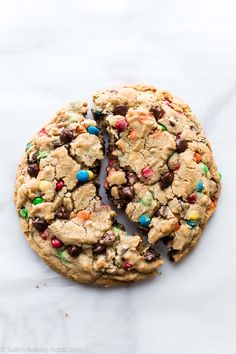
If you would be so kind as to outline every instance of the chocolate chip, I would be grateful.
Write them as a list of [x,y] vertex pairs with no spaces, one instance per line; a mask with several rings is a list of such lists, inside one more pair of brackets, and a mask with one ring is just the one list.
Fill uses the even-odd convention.
[[131,172],[132,173],[130,173],[127,175],[128,181],[131,185],[135,184],[138,180],[138,178],[136,174]]
[[82,251],[82,247],[75,245],[69,245],[67,248],[67,250],[69,254],[71,257],[75,257],[79,256],[79,255]]
[[127,113],[129,108],[127,107],[129,106],[123,105],[119,105],[115,107],[113,111],[113,114],[116,115],[126,116]]
[[62,206],[63,207],[58,208],[55,213],[55,217],[61,219],[69,219],[70,216],[70,212],[66,207]]
[[158,258],[158,256],[156,252],[155,252],[153,248],[149,247],[144,254],[144,258],[146,262],[151,262]]
[[178,251],[174,250],[171,248],[168,253],[167,255],[170,261],[175,262],[175,256],[177,255]]
[[122,200],[127,201],[127,202],[132,200],[134,196],[134,191],[133,187],[123,187],[119,192],[119,196]]
[[36,164],[38,161],[38,152],[36,152],[32,154],[29,158],[29,163],[32,164]]
[[116,236],[114,233],[110,231],[109,233],[109,231],[107,232],[102,236],[101,241],[104,244],[108,245],[112,245],[114,243]]
[[61,143],[65,144],[70,143],[73,139],[74,138],[73,134],[71,130],[67,128],[65,128],[61,131],[60,136]]
[[150,111],[153,116],[154,116],[156,120],[160,119],[165,113],[165,111],[159,106],[155,106],[157,107],[152,107]]
[[106,252],[107,246],[104,244],[96,243],[98,244],[95,244],[93,245],[93,249],[92,250],[94,254],[102,254]]
[[167,172],[162,175],[161,176],[159,181],[160,187],[162,190],[168,187],[172,184],[174,177],[174,176],[173,172],[169,171],[170,172]]
[[188,145],[186,141],[187,140],[181,139],[177,139],[176,142],[176,150],[178,153],[182,153],[183,152],[187,149]]
[[48,227],[48,223],[43,218],[39,217],[37,217],[33,222],[33,226],[39,231],[43,231]]
[[32,177],[37,177],[37,176],[39,172],[39,165],[37,164],[30,164],[27,168],[27,170],[28,174]]
[[59,147],[61,147],[61,142],[58,140],[53,142],[53,146],[55,149]]

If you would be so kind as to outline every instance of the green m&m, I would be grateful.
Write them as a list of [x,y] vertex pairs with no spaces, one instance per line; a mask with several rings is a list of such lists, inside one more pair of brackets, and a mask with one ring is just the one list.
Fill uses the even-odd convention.
[[22,209],[21,207],[20,214],[21,216],[26,219],[28,218],[28,213],[25,207],[23,207]]
[[44,202],[43,198],[39,197],[38,197],[34,198],[34,200],[32,202],[33,205],[36,205]]

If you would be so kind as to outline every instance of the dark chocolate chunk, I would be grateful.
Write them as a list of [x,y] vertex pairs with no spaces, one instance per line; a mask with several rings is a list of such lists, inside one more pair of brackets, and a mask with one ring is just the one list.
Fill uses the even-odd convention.
[[32,164],[36,164],[38,161],[38,152],[36,152],[32,154],[29,158],[29,163]]
[[69,219],[70,216],[70,212],[66,207],[62,206],[63,207],[58,208],[55,213],[55,217],[61,219]]
[[73,139],[74,138],[73,134],[71,130],[67,128],[65,128],[61,131],[60,135],[60,139],[61,143],[65,144],[70,143]]
[[103,244],[109,245],[112,245],[114,242],[116,237],[115,233],[114,233],[110,231],[107,232],[102,236],[101,241]]
[[129,108],[127,107],[129,106],[123,105],[119,105],[115,107],[113,111],[113,114],[116,115],[126,116],[127,113]]
[[157,107],[152,107],[150,111],[151,113],[155,118],[157,120],[161,118],[162,118],[162,117],[165,113],[165,111],[159,106],[155,106]]
[[138,180],[138,178],[136,174],[132,172],[131,172],[127,175],[128,181],[131,185],[135,184]]
[[107,246],[104,244],[96,243],[98,244],[94,244],[93,247],[93,254],[102,254],[106,252]]
[[162,175],[161,176],[159,181],[160,187],[162,190],[168,187],[172,184],[174,177],[174,176],[173,172],[169,171],[170,172],[167,172]]
[[27,170],[28,174],[32,177],[37,177],[37,176],[39,172],[39,165],[36,163],[32,164],[30,164],[27,168]]
[[187,149],[188,145],[186,141],[187,140],[181,139],[177,139],[176,142],[176,150],[178,153],[182,153],[183,152]]
[[75,245],[69,245],[67,248],[67,250],[69,254],[71,257],[75,257],[79,256],[79,255],[82,251],[82,247]]
[[149,247],[144,254],[144,258],[146,262],[151,262],[158,258],[158,255],[153,248]]
[[48,223],[43,218],[39,217],[37,217],[33,222],[33,226],[39,231],[43,231],[48,227]]
[[132,186],[130,187],[126,187],[128,186],[124,187],[119,191],[119,195],[120,197],[123,201],[127,201],[128,202],[132,200],[134,196],[134,190]]

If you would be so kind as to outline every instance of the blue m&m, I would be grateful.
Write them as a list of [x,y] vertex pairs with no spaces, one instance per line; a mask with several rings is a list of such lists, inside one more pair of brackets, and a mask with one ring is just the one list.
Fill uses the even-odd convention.
[[145,228],[148,227],[151,221],[151,219],[146,215],[144,214],[139,217],[138,221],[141,226]]
[[188,220],[186,221],[188,225],[189,226],[192,228],[195,227],[199,225],[199,221],[197,220]]
[[84,183],[93,179],[94,177],[94,175],[92,171],[88,170],[79,170],[76,175],[76,177],[80,182]]
[[94,135],[98,135],[99,133],[99,129],[95,126],[90,126],[87,128],[87,132],[90,134]]
[[203,188],[203,182],[204,181],[200,180],[197,186],[197,192],[202,192]]

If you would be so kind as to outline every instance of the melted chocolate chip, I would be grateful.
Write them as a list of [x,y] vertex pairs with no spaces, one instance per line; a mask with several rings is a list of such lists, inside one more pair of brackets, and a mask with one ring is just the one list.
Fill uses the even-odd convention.
[[138,180],[138,178],[136,174],[131,172],[131,173],[128,174],[127,179],[128,177],[128,182],[132,185],[136,183]]
[[162,175],[161,176],[159,181],[160,187],[162,190],[168,187],[172,184],[174,177],[174,176],[173,172],[169,171],[170,172],[167,172]]
[[181,139],[177,139],[176,142],[176,150],[178,153],[182,153],[183,152],[187,149],[188,145],[186,141],[187,140]]
[[159,106],[155,106],[157,107],[152,107],[150,111],[153,116],[154,116],[156,120],[160,119],[165,113],[165,111]]
[[36,152],[32,154],[29,158],[29,163],[32,164],[36,164],[38,161],[38,157],[37,159],[38,155],[38,152]]
[[107,232],[102,236],[101,241],[103,244],[108,245],[112,245],[114,243],[116,236],[113,232],[110,231],[109,233],[109,231]]
[[151,262],[158,258],[158,256],[154,250],[153,248],[149,247],[145,253],[144,254],[144,258],[146,262]]
[[71,257],[75,257],[79,256],[79,255],[82,251],[82,247],[75,245],[69,245],[67,248],[67,250],[69,254]]
[[33,222],[33,226],[39,231],[43,231],[48,227],[48,223],[43,218],[39,217],[37,217]]
[[106,252],[107,246],[104,244],[96,243],[98,244],[94,244],[93,247],[93,251],[92,249],[93,254],[102,254]]
[[36,162],[35,164],[31,164],[27,167],[27,171],[30,176],[33,177],[37,177],[37,176],[39,172],[39,166]]
[[55,213],[55,217],[61,219],[69,219],[70,216],[70,212],[66,207],[62,206],[63,207],[58,208]]
[[119,195],[121,199],[128,202],[132,200],[134,196],[134,191],[133,187],[124,187],[119,191]]
[[129,106],[123,105],[119,105],[115,107],[113,111],[113,114],[116,115],[126,116],[127,113],[129,108],[127,107]]
[[60,135],[60,139],[61,143],[65,144],[70,143],[73,139],[74,138],[73,134],[71,130],[67,128],[65,128],[61,131]]

